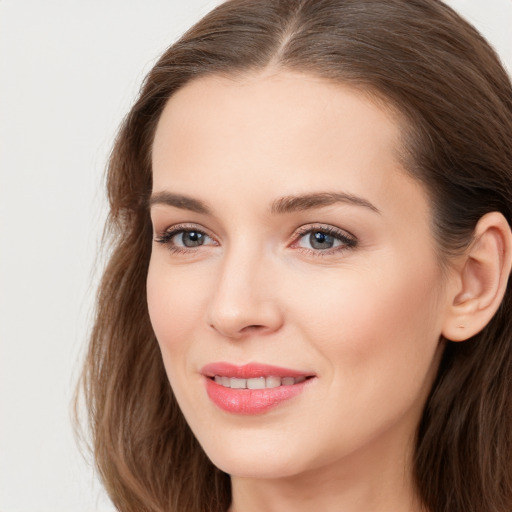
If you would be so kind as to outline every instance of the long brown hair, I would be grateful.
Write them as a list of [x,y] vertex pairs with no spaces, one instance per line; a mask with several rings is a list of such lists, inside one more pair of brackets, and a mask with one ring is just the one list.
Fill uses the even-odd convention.
[[[155,126],[168,98],[195,78],[212,74],[232,75],[273,67],[304,72],[367,90],[397,110],[405,121],[403,133],[407,169],[427,187],[433,207],[433,226],[440,252],[446,257],[466,246],[480,217],[489,211],[500,211],[512,225],[512,86],[494,51],[478,32],[439,0],[230,0],[211,12],[166,51],[147,76],[138,99],[122,125],[109,162],[107,183],[110,208],[108,231],[112,242],[111,255],[99,289],[96,317],[82,379],[97,467],[113,503],[123,512],[226,512],[230,502],[230,478],[212,465],[190,431],[174,399],[148,317],[145,286],[152,236],[147,205],[152,183],[150,156]],[[512,293],[509,285],[501,307],[486,329],[466,343],[447,342],[440,368],[418,428],[414,467],[418,494],[427,509],[433,512],[510,512],[512,505]]]

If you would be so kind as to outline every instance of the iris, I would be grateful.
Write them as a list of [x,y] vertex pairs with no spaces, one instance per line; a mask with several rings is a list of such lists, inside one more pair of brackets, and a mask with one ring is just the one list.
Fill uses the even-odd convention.
[[310,234],[309,240],[312,248],[317,249],[329,249],[333,247],[335,241],[334,237],[326,233],[322,232],[314,232]]

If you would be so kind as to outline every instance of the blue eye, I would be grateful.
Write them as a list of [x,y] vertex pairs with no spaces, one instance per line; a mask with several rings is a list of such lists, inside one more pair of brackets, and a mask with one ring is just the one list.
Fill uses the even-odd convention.
[[177,226],[175,228],[165,232],[155,238],[155,242],[168,246],[169,249],[179,251],[185,251],[188,249],[193,249],[205,245],[215,245],[215,241],[205,233],[197,229],[189,228],[189,229]]
[[324,249],[329,249],[335,246],[336,242],[340,242],[331,235],[318,231],[317,232],[313,232],[309,234],[308,241],[311,247],[315,249],[326,250]]
[[353,236],[332,227],[314,227],[312,228],[303,228],[299,234],[296,246],[316,252],[350,248],[357,246],[357,241]]
[[174,245],[186,247],[195,247],[203,245],[208,236],[201,232],[192,230],[190,231],[182,231],[172,237],[172,241]]

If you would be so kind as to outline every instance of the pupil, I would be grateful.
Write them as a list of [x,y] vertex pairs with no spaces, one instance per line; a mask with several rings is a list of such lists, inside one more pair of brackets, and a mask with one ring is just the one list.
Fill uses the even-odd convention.
[[332,248],[334,243],[334,239],[332,236],[322,232],[315,232],[310,235],[310,242],[312,247],[316,249],[327,249]]
[[184,233],[183,238],[182,236],[183,244],[187,247],[193,247],[198,246],[203,244],[203,236],[201,233],[193,231],[189,231],[189,232]]

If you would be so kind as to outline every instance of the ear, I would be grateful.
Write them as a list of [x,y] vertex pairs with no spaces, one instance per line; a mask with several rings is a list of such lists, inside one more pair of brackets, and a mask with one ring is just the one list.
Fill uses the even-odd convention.
[[473,336],[482,330],[489,322],[496,312],[504,297],[512,265],[512,235],[510,227],[502,213],[492,212],[483,216],[476,225],[474,233],[474,239],[457,266],[456,273],[455,285],[450,293],[448,313],[445,319],[442,332],[444,338],[454,341],[463,341]]

